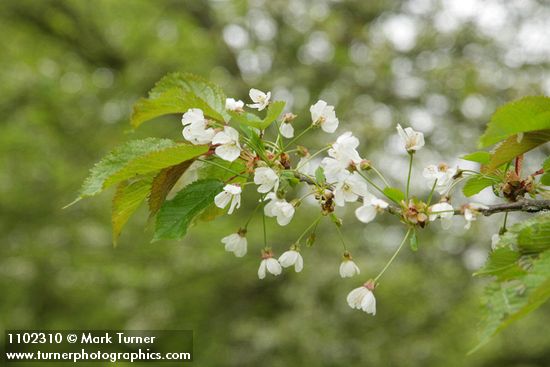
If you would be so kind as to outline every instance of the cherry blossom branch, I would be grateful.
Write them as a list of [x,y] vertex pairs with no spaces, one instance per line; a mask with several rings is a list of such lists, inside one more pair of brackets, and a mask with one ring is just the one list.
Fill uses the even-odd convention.
[[[523,199],[516,202],[491,205],[484,208],[477,209],[478,212],[485,216],[489,216],[493,214],[505,212],[515,212],[519,211],[522,212],[533,213],[550,210],[550,200]],[[300,173],[295,173],[295,176],[302,182],[312,185],[317,186],[317,183],[312,179]],[[385,210],[391,214],[401,214],[401,209],[395,206],[389,205]],[[455,209],[454,215],[463,215],[462,209]],[[362,199],[358,200],[362,202]]]

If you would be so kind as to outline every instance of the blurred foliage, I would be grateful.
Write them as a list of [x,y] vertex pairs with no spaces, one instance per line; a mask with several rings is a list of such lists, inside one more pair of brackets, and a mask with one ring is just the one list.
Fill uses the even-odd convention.
[[[182,128],[178,117],[168,117],[134,132],[129,129],[130,107],[164,74],[174,71],[194,72],[220,84],[229,95],[245,99],[249,86],[271,91],[297,114],[305,116],[310,102],[320,97],[335,105],[343,127],[355,131],[362,138],[362,154],[387,169],[394,181],[400,180],[407,160],[393,148],[395,121],[406,121],[426,134],[428,148],[419,153],[418,167],[444,160],[474,151],[476,140],[496,106],[525,95],[549,93],[549,50],[541,35],[548,26],[550,7],[543,1],[502,2],[400,1],[180,1],[110,0],[86,1],[8,0],[0,3],[0,76],[4,97],[0,102],[3,119],[0,140],[0,203],[2,243],[0,250],[1,328],[98,329],[194,329],[196,365],[256,366],[345,365],[416,366],[547,366],[550,360],[550,341],[547,336],[548,304],[510,328],[472,356],[465,354],[475,343],[481,281],[470,278],[487,257],[492,231],[502,218],[485,218],[464,235],[459,218],[451,230],[430,229],[418,235],[418,252],[404,252],[386,276],[377,293],[379,311],[375,318],[350,310],[344,297],[358,280],[337,277],[341,249],[332,227],[322,228],[311,251],[304,250],[305,271],[259,282],[256,276],[261,233],[250,230],[250,255],[240,260],[224,252],[219,239],[239,227],[254,203],[248,202],[238,215],[191,228],[186,240],[149,243],[151,228],[144,234],[145,209],[130,221],[114,250],[110,236],[109,195],[61,210],[73,197],[90,165],[123,141],[151,136],[178,138]],[[363,227],[346,213],[343,228],[355,260],[366,277],[382,267],[403,234],[399,227],[382,219]],[[269,230],[274,250],[281,253],[310,222],[306,205],[285,232],[271,222]],[[534,166],[540,165],[549,148],[544,146],[534,151]],[[329,138],[320,135],[306,145],[319,145]],[[413,177],[416,188],[425,186]]]

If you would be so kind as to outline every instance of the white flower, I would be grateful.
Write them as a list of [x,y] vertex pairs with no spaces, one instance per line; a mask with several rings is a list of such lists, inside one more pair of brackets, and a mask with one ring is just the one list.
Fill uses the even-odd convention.
[[387,202],[381,199],[377,198],[373,194],[369,194],[363,197],[363,205],[355,210],[355,214],[358,220],[364,223],[368,223],[375,219],[377,213],[385,210],[389,205]]
[[329,156],[341,162],[347,166],[353,163],[358,164],[362,161],[356,149],[359,145],[359,140],[353,136],[351,132],[346,132],[339,136],[336,141],[329,150],[328,153]]
[[354,309],[360,309],[369,314],[376,315],[376,301],[373,293],[365,284],[363,286],[356,288],[349,293],[347,297],[347,302],[350,307]]
[[228,161],[234,161],[239,157],[241,152],[241,148],[239,142],[239,136],[238,132],[233,127],[225,126],[223,131],[218,132],[213,138],[212,143],[213,145],[220,145],[215,149],[215,153],[221,158]]
[[498,248],[497,247],[500,241],[500,236],[497,232],[496,234],[493,234],[491,238],[491,245],[492,249]]
[[291,266],[294,265],[295,269],[296,272],[300,272],[303,268],[303,259],[301,255],[298,251],[294,250],[290,250],[285,252],[280,256],[278,260],[282,267],[286,268]]
[[341,262],[339,270],[340,276],[343,278],[352,277],[356,275],[360,274],[360,270],[353,260],[348,256],[349,257],[344,256],[344,260]]
[[272,200],[267,204],[265,205],[264,210],[265,215],[269,217],[276,217],[277,221],[279,225],[284,226],[288,224],[292,219],[295,212],[294,206],[286,201],[287,200],[277,198],[275,193],[271,192],[266,196],[265,200]]
[[225,104],[225,109],[229,111],[239,112],[243,112],[244,102],[240,100],[236,100],[232,98],[227,98]]
[[252,88],[249,92],[250,99],[255,103],[247,105],[252,108],[258,109],[258,111],[262,111],[264,109],[268,106],[271,95],[271,92],[269,92],[265,93],[257,89]]
[[435,189],[439,194],[444,195],[448,192],[453,182],[453,178],[457,172],[457,168],[450,168],[445,164],[442,163],[437,166],[435,165],[430,165],[423,169],[423,177],[427,179],[427,184],[429,188],[433,187],[435,180],[437,180],[436,184]]
[[480,214],[479,209],[488,209],[488,207],[482,204],[475,203],[471,203],[464,206],[464,217],[466,221],[465,229],[469,229],[471,226],[471,222],[477,220],[477,216]]
[[344,206],[346,202],[355,202],[361,196],[367,196],[368,194],[367,184],[363,178],[356,172],[350,173],[347,170],[348,174],[343,177],[336,185],[334,191],[334,200],[337,206]]
[[233,252],[236,257],[242,257],[246,254],[247,250],[247,240],[245,236],[239,232],[238,233],[234,233],[223,238],[222,238],[221,242],[225,244],[225,250],[229,252]]
[[324,100],[319,100],[318,102],[310,107],[312,122],[315,125],[320,125],[323,131],[329,133],[333,133],[337,129],[339,122],[334,110],[334,106],[330,106]]
[[442,202],[432,205],[429,209],[429,221],[434,221],[438,218],[441,218],[441,224],[444,229],[449,229],[452,223],[452,219],[454,215],[454,209],[451,204],[446,202]]
[[321,164],[323,168],[325,177],[328,183],[334,183],[339,181],[349,173],[348,169],[348,164],[345,163],[334,158],[326,157],[322,159]]
[[229,184],[224,186],[223,191],[215,196],[214,201],[216,206],[223,209],[231,202],[228,214],[232,214],[235,208],[240,208],[241,194],[242,190],[240,186]]
[[266,271],[276,276],[282,273],[282,269],[280,263],[272,257],[272,253],[268,251],[269,252],[264,252],[262,256],[263,258],[260,264],[258,271],[258,275],[259,279],[264,279],[266,275]]
[[184,127],[182,133],[184,138],[195,145],[206,144],[210,143],[215,135],[215,131],[211,128],[207,128],[207,122],[201,109],[193,108],[187,111],[182,117],[182,123]]
[[398,123],[397,128],[398,133],[402,140],[404,145],[407,152],[412,152],[416,151],[420,149],[424,146],[425,142],[424,141],[424,137],[423,133],[414,131],[410,126],[404,129]]
[[259,185],[258,190],[259,193],[266,193],[272,190],[275,191],[278,189],[279,183],[279,178],[273,169],[266,167],[260,167],[255,169],[254,182],[257,185]]
[[282,122],[280,126],[280,132],[282,136],[286,138],[290,138],[294,137],[294,128],[291,123],[287,122]]
[[353,136],[351,132],[346,132],[338,137],[335,143],[331,147],[328,152],[329,157],[324,158],[321,163],[328,183],[332,183],[343,180],[348,174],[348,168],[352,165],[356,165],[360,164],[362,160],[359,155],[356,149],[359,144],[359,140]]

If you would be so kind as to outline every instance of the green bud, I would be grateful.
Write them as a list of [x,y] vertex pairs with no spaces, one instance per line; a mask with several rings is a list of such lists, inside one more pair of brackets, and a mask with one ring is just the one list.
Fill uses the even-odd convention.
[[308,237],[306,240],[306,246],[308,247],[312,247],[315,242],[316,239],[316,235],[313,231]]

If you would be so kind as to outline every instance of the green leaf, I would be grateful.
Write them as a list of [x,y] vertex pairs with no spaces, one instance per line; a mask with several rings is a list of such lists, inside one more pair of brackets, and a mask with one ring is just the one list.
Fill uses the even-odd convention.
[[151,185],[153,181],[153,175],[150,174],[135,180],[128,180],[120,183],[117,188],[112,204],[112,217],[111,215],[112,227],[113,245],[116,246],[118,238],[124,226],[130,217],[138,208],[148,195],[151,189]]
[[393,201],[398,204],[403,200],[405,199],[405,194],[400,190],[396,188],[392,187],[385,187],[383,191],[384,194]]
[[106,156],[91,169],[88,177],[81,188],[79,197],[72,204],[82,198],[95,195],[112,185],[138,175],[156,171],[194,158],[208,151],[208,146],[198,146],[183,144],[178,144],[168,139],[147,138],[147,139],[131,141],[116,149]]
[[164,203],[157,215],[156,226],[153,241],[164,239],[178,239],[185,235],[189,226],[193,220],[212,204],[215,196],[223,190],[224,182],[217,180],[208,179],[193,182],[180,191],[173,199]]
[[521,256],[521,254],[507,246],[503,247],[499,247],[491,252],[484,266],[472,275],[477,276],[496,276],[500,280],[508,279],[519,276],[525,273],[525,271],[519,267],[518,262]]
[[279,190],[283,190],[282,191],[286,190],[286,188],[291,187],[295,187],[300,181],[296,176],[294,172],[284,170],[280,172],[280,185]]
[[315,177],[318,184],[322,185],[326,183],[326,178],[324,174],[324,170],[320,165],[315,171]]
[[150,92],[148,98],[143,98],[137,101],[134,106],[131,121],[132,126],[136,128],[144,122],[166,114],[183,113],[192,108],[199,108],[204,111],[205,116],[220,121],[229,121],[229,116],[225,110],[225,96],[222,90],[217,86],[195,75],[184,73],[171,73],[161,79]]
[[500,182],[498,178],[493,176],[477,175],[472,175],[466,182],[462,190],[465,196],[469,197],[479,193],[481,191],[487,187],[494,185]]
[[285,105],[285,101],[275,101],[270,104],[267,110],[267,113],[264,119],[259,118],[257,115],[249,112],[236,112],[232,111],[228,112],[232,119],[234,121],[240,124],[255,128],[262,130],[266,129],[271,123],[277,119],[284,109]]
[[540,183],[546,186],[550,186],[550,172],[548,172],[541,176],[540,181]]
[[107,187],[106,182],[109,178],[116,174],[126,167],[133,160],[148,154],[174,146],[176,144],[171,140],[167,139],[147,138],[148,139],[130,141],[119,147],[114,150],[106,156],[91,169],[88,177],[85,181],[80,191],[80,195],[77,201],[81,198],[95,195]]
[[230,111],[228,112],[231,117],[232,121],[237,123],[243,125],[259,129],[262,124],[262,119],[261,119],[256,115],[252,113],[248,112],[238,112]]
[[275,101],[270,104],[268,108],[267,113],[261,124],[259,128],[262,130],[265,129],[273,122],[278,118],[283,111],[285,106],[285,102],[283,101]]
[[151,190],[148,201],[149,207],[150,217],[154,216],[158,211],[164,202],[167,196],[176,183],[194,161],[195,160],[189,160],[176,165],[169,167],[163,169],[155,176],[151,186]]
[[517,238],[517,245],[522,253],[531,254],[535,253],[536,254],[550,249],[550,221],[537,221],[520,231]]
[[512,160],[516,157],[529,151],[549,141],[550,141],[550,130],[540,130],[542,131],[537,131],[525,133],[522,139],[518,141],[517,136],[512,136],[496,147],[492,153],[490,162],[485,166],[483,166],[483,172],[493,172],[500,166]]
[[542,168],[546,171],[550,171],[550,157],[549,157],[544,161],[543,166]]
[[209,147],[206,145],[177,144],[177,145],[147,154],[129,161],[127,165],[111,176],[105,181],[104,186],[108,186],[115,183],[139,174],[144,174],[150,172],[155,171],[181,163],[195,158],[207,152]]
[[258,133],[258,130],[249,126],[241,124],[240,128],[248,139],[247,145],[251,147],[263,160],[267,160],[266,155],[266,149],[263,142]]
[[489,341],[494,335],[508,326],[513,322],[523,317],[540,306],[550,298],[550,251],[545,251],[537,259],[533,261],[532,266],[526,274],[511,281],[497,282],[492,283],[486,288],[485,295],[485,315],[482,324],[482,331],[480,335],[480,343],[469,353],[473,353]]
[[232,162],[228,162],[216,156],[212,156],[200,164],[197,170],[197,175],[199,179],[216,179],[225,182],[232,178],[235,178],[230,182],[242,182],[247,180],[243,177],[234,177],[238,174],[247,175],[246,170],[246,163],[240,158]]
[[413,231],[413,232],[409,239],[409,242],[411,250],[415,252],[418,251],[418,241],[416,231]]
[[491,155],[489,152],[483,151],[479,151],[477,152],[471,153],[461,157],[461,159],[469,161],[476,162],[481,164],[485,164],[489,163]]
[[480,139],[480,147],[486,147],[492,145],[519,133],[531,132],[532,131],[550,129],[550,98],[542,96],[530,96],[501,106],[493,115],[484,134]]
[[492,275],[497,278],[486,287],[484,316],[481,325],[480,343],[471,352],[475,351],[489,341],[491,337],[514,321],[534,310],[547,300],[550,296],[550,214],[543,214],[515,224],[508,229],[501,237],[497,249],[491,253],[486,264],[476,275]]

